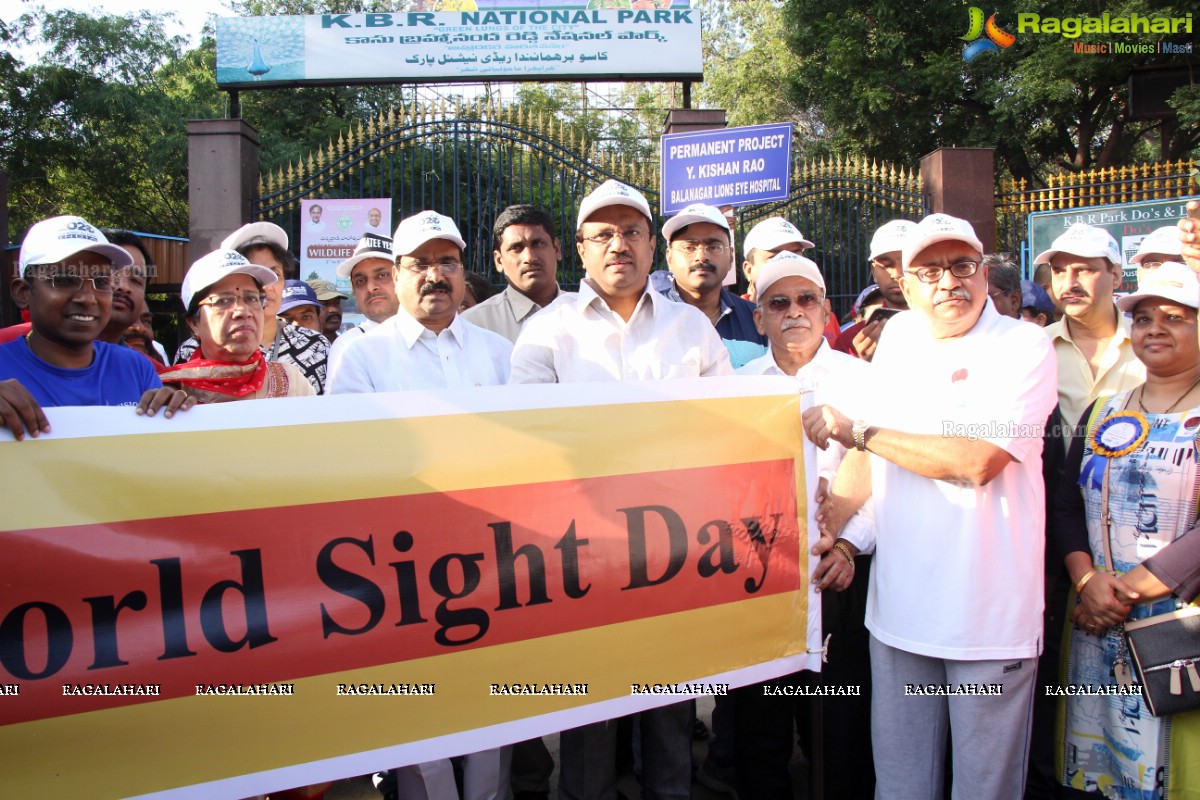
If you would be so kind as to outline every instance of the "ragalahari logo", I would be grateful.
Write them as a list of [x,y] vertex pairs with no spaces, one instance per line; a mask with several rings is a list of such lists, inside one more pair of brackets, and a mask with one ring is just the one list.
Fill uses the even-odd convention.
[[969,63],[984,53],[996,53],[1011,46],[1016,40],[1015,36],[1001,29],[996,22],[996,14],[993,14],[985,20],[983,10],[972,5],[969,9],[969,29],[966,35],[960,37],[965,43],[962,50],[964,60]]

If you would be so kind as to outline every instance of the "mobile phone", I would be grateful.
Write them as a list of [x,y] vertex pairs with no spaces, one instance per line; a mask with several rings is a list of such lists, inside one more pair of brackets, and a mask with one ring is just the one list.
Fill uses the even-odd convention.
[[901,310],[880,306],[873,310],[866,320],[866,324],[887,319],[897,314]]

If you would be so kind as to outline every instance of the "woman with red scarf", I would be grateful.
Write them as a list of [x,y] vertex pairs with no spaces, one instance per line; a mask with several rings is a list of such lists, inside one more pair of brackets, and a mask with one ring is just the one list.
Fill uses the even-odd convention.
[[200,346],[187,361],[159,371],[164,385],[180,387],[202,403],[293,396],[310,396],[316,393],[301,371],[291,364],[265,361],[259,346],[264,319],[265,294],[262,287],[278,280],[276,274],[268,268],[252,264],[234,250],[216,250],[193,264],[184,279],[181,294],[187,313],[187,321]]

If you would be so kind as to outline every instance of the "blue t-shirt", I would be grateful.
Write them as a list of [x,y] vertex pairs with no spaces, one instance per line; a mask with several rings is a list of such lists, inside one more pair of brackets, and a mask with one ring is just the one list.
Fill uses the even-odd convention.
[[70,406],[111,406],[136,405],[145,390],[162,387],[162,383],[149,359],[131,349],[98,341],[94,342],[94,359],[90,366],[80,369],[61,368],[47,363],[31,352],[25,339],[21,337],[0,347],[0,380],[17,379],[43,407]]

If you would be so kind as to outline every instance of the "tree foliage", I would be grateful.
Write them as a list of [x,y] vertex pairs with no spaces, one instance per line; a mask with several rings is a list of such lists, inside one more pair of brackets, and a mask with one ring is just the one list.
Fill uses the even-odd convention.
[[821,152],[820,133],[812,114],[784,89],[796,66],[796,56],[789,50],[781,3],[776,0],[700,0],[698,5],[704,22],[704,82],[698,87],[698,97],[706,106],[725,109],[730,127],[791,121],[796,127],[797,139],[795,144],[811,156]]
[[184,56],[182,39],[167,36],[161,16],[145,12],[132,16],[90,15],[68,10],[26,14],[4,29],[9,44],[44,48],[39,61],[27,66],[9,53],[0,68],[0,115],[11,134],[0,140],[0,163],[10,176],[10,209],[15,232],[42,217],[62,213],[80,213],[99,225],[116,225],[173,234],[187,234],[185,120],[214,113],[215,85],[206,93],[202,74],[191,73],[173,84],[161,82],[160,75],[168,65],[178,65]]
[[[1073,42],[1187,42],[1191,36],[1088,34],[1072,40],[1055,34],[1021,32],[1012,47],[965,62],[961,50],[968,27],[968,2],[915,4],[886,0],[785,0],[784,19],[795,61],[788,83],[789,94],[800,107],[813,108],[836,150],[912,164],[922,155],[942,146],[984,146],[996,148],[998,161],[1011,175],[1036,181],[1047,172],[1105,167],[1134,161],[1183,158],[1195,153],[1200,140],[1193,89],[1175,93],[1180,120],[1161,148],[1162,122],[1130,120],[1127,83],[1132,69],[1157,64],[1182,64],[1178,56],[1158,54],[1086,54],[1074,52]],[[1045,17],[1133,14],[1182,17],[1192,6],[1178,2],[1135,0],[1106,4],[1080,1],[1019,0],[996,15],[1001,28],[1015,34],[1017,13],[1036,13]]]

